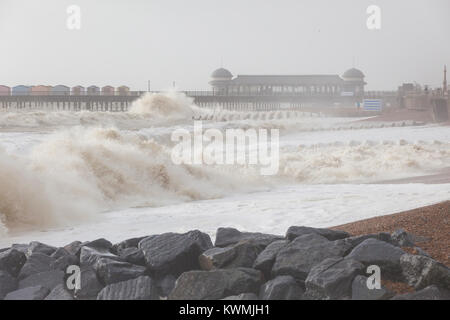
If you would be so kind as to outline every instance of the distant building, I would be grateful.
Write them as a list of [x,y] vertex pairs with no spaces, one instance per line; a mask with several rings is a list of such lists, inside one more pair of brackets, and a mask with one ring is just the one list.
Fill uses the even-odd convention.
[[31,91],[31,88],[28,86],[23,85],[19,85],[12,88],[12,94],[13,96],[26,95],[30,95]]
[[102,94],[103,95],[107,96],[110,95],[114,95],[115,91],[114,87],[108,85],[101,88],[103,89],[101,90]]
[[51,90],[52,95],[70,95],[70,88],[68,86],[62,85],[56,85],[58,86],[54,86]]
[[84,87],[82,86],[76,86],[72,88],[72,95],[80,96],[81,95],[85,95],[86,91]]
[[0,86],[0,96],[10,96],[11,94],[11,88],[7,86],[1,85]]
[[221,68],[214,71],[211,76],[210,84],[215,95],[236,96],[298,96],[335,97],[339,96],[352,97],[356,99],[360,99],[364,96],[365,76],[360,70],[353,68],[346,71],[341,77],[338,75],[239,75],[233,78],[232,74],[228,69]]
[[130,88],[124,85],[117,88],[117,94],[121,96],[124,96],[129,95],[130,91]]
[[100,88],[98,86],[92,85],[87,88],[87,95],[99,95],[100,93]]
[[37,85],[31,87],[31,95],[35,96],[42,95],[50,95],[51,90],[52,88],[51,86],[43,85]]

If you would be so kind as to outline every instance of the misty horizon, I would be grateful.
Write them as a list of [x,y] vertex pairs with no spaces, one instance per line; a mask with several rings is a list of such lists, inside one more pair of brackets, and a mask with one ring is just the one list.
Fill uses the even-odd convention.
[[[442,72],[444,64],[450,64],[450,44],[446,31],[450,30],[450,23],[445,14],[450,12],[450,3],[444,0],[428,1],[398,1],[393,2],[379,0],[363,1],[294,1],[288,0],[262,3],[254,1],[220,3],[198,0],[187,3],[180,1],[117,1],[113,2],[63,1],[42,0],[38,2],[5,0],[0,5],[0,36],[8,45],[0,54],[0,84],[10,86],[47,84],[116,86],[127,85],[133,90],[146,91],[149,79],[153,90],[164,90],[172,87],[174,82],[179,90],[210,90],[208,84],[212,71],[222,66],[230,70],[234,75],[253,74],[342,74],[352,66],[362,70],[366,76],[366,90],[396,90],[403,82],[414,82],[435,87],[442,85]],[[372,3],[381,7],[381,30],[369,30],[366,25],[367,15],[366,10]],[[66,25],[67,7],[75,4],[81,8],[81,30],[69,30]]]

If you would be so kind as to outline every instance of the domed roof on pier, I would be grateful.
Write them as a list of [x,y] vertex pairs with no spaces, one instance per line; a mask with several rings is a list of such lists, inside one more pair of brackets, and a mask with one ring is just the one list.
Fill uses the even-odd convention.
[[232,73],[228,70],[224,68],[219,68],[212,73],[211,78],[216,79],[230,79],[233,77]]

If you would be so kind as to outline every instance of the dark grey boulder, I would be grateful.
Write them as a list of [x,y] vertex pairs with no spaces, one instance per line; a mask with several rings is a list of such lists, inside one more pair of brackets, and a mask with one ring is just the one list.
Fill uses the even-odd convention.
[[299,280],[305,280],[313,266],[321,262],[327,258],[338,257],[342,257],[348,250],[348,245],[340,240],[334,241],[329,241],[326,238],[315,233],[311,233],[296,238],[290,243],[281,249],[276,256],[275,262],[272,268],[272,276],[285,275],[290,275]]
[[400,263],[402,270],[403,277],[407,281],[409,285],[413,286],[417,289],[422,289],[431,285],[437,285],[450,288],[450,269],[444,265],[429,257],[419,255],[403,254],[400,259]]
[[51,270],[33,274],[24,279],[19,282],[18,288],[20,289],[28,287],[42,286],[50,290],[56,287],[57,285],[64,284],[64,279],[65,273],[61,271],[57,270]]
[[95,299],[100,291],[103,289],[104,285],[102,285],[97,276],[95,270],[90,267],[82,268],[80,272],[80,288],[75,288],[74,292],[74,296],[78,299],[85,300],[91,299]]
[[80,254],[81,248],[83,245],[83,243],[79,241],[75,241],[63,247],[69,254],[78,256],[79,258]]
[[168,233],[143,239],[139,244],[139,248],[143,251],[145,258],[147,268],[157,277],[169,274],[173,274],[177,276],[183,272],[186,271],[200,268],[198,260],[199,255],[212,247],[212,243],[210,237],[206,234],[199,231],[191,231],[184,234]]
[[348,254],[346,258],[353,259],[359,261],[367,266],[372,265],[377,265],[381,270],[381,276],[386,279],[399,280],[401,279],[400,257],[405,253],[403,250],[388,243],[374,239],[367,239],[357,246]]
[[136,265],[145,265],[145,259],[144,254],[142,250],[137,248],[138,247],[130,247],[128,248],[120,249],[119,253],[119,257],[125,261]]
[[240,232],[239,230],[232,228],[219,228],[216,234],[215,247],[224,247],[229,246],[235,244],[244,240],[252,240],[257,243],[265,247],[274,241],[285,239],[281,236],[268,234],[247,232]]
[[93,248],[100,250],[105,250],[109,251],[111,250],[113,246],[111,242],[103,238],[102,238],[86,242],[81,245],[83,246]]
[[57,248],[52,246],[47,245],[37,241],[33,241],[28,245],[26,256],[29,257],[34,253],[39,253],[44,254],[50,256],[57,250]]
[[251,268],[258,255],[265,248],[258,241],[252,240],[244,240],[225,248],[217,247],[208,250],[201,255],[200,254],[199,260],[200,266],[205,270],[210,270],[216,268],[235,268],[242,267]]
[[256,294],[252,293],[244,293],[242,294],[236,295],[227,297],[222,299],[223,300],[251,300],[255,301],[260,299],[258,297]]
[[253,268],[262,271],[266,277],[269,277],[277,254],[283,248],[290,242],[286,240],[277,240],[268,245],[257,257],[253,264]]
[[262,283],[263,276],[261,272],[253,269],[245,268],[238,268],[236,269],[220,269],[209,271],[191,271],[183,273],[177,280],[175,287],[169,296],[169,300],[214,300],[221,299],[226,297],[243,293],[257,293]]
[[67,290],[64,284],[59,284],[46,296],[45,300],[74,300],[74,299],[71,292]]
[[220,248],[222,247],[216,247],[209,249],[202,253],[199,257],[199,263],[201,268],[206,271],[223,267],[225,265],[229,262],[235,257],[236,253],[235,248],[231,247]]
[[291,226],[288,230],[286,234],[286,238],[291,241],[300,236],[313,233],[320,235],[331,241],[342,239],[346,238],[350,236],[347,232],[335,230],[320,228],[314,228],[302,226]]
[[2,300],[8,293],[17,289],[18,283],[17,285],[17,280],[8,273],[9,272],[4,271],[0,271],[0,300]]
[[361,275],[355,277],[352,283],[352,297],[351,295],[352,300],[385,300],[390,299],[395,294],[383,286],[379,289],[371,289],[367,286],[367,282],[368,278]]
[[60,270],[65,272],[69,266],[74,265],[79,265],[79,260],[77,256],[73,255],[66,255],[61,257],[52,263],[51,268],[56,270]]
[[98,293],[97,300],[159,300],[157,288],[154,282],[150,277],[146,276],[142,276],[131,280],[115,283],[107,286]]
[[0,253],[0,270],[8,272],[11,276],[17,277],[21,269],[25,263],[27,259],[25,254],[22,252],[15,249],[9,249]]
[[264,248],[259,241],[251,240],[244,240],[232,246],[235,253],[234,257],[222,267],[226,268],[239,268],[237,267],[251,268],[259,254],[261,253]]
[[143,275],[147,269],[145,267],[129,264],[131,263],[117,261],[106,258],[100,258],[97,262],[94,267],[100,280],[106,285],[112,284],[118,282],[124,281],[136,278]]
[[419,291],[414,292],[401,295],[397,295],[390,300],[450,300],[450,291],[447,289],[441,288],[435,285],[433,285],[425,288]]
[[18,278],[20,280],[24,279],[34,274],[52,270],[52,265],[55,260],[49,256],[41,253],[33,253],[27,260],[20,271]]
[[260,291],[259,296],[261,300],[302,300],[304,293],[304,289],[293,277],[289,276],[279,276],[262,285]]
[[99,259],[103,258],[107,258],[111,260],[121,261],[123,260],[119,257],[110,252],[108,248],[97,247],[95,248],[87,246],[83,246],[81,249],[80,254],[80,265],[84,267],[92,266],[96,266],[95,265]]
[[42,300],[47,296],[50,291],[46,288],[41,286],[37,286],[35,287],[29,287],[17,290],[9,293],[5,296],[4,300]]
[[66,249],[62,248],[57,248],[55,252],[53,252],[50,256],[56,260],[64,256],[71,255]]
[[159,292],[160,297],[167,297],[171,292],[175,286],[176,282],[177,279],[172,275],[168,275],[156,280],[156,284]]
[[145,238],[147,237],[136,237],[138,238],[133,238],[125,240],[119,243],[113,245],[112,250],[112,252],[120,256],[122,251],[122,250],[132,248],[137,248],[139,244],[139,242]]
[[388,233],[378,233],[376,234],[371,234],[356,236],[346,238],[341,240],[345,243],[349,244],[350,251],[349,252],[354,248],[363,242],[368,239],[375,239],[377,240],[386,242],[395,246],[397,246],[396,242],[392,240],[391,235]]
[[407,232],[403,229],[398,229],[391,234],[392,239],[395,244],[401,247],[413,247],[418,243],[426,242],[430,240],[428,238],[415,235],[411,234]]
[[11,247],[11,249],[14,249],[23,253],[28,257],[27,255],[29,246],[29,244],[13,244]]
[[352,294],[352,283],[355,277],[363,273],[364,271],[364,265],[356,260],[339,258],[328,258],[312,268],[305,282],[307,296],[313,299],[320,299],[324,300],[333,299],[349,299]]

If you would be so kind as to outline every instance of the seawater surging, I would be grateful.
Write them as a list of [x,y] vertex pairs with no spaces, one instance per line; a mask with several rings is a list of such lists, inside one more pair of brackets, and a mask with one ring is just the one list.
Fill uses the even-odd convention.
[[[296,128],[288,121],[273,122],[290,116],[285,112],[266,114],[264,122],[255,122],[246,112],[241,114],[200,110],[185,96],[168,95],[147,95],[138,100],[127,113],[108,114],[92,113],[93,120],[90,126],[69,125],[48,135],[25,154],[12,154],[0,149],[0,233],[24,227],[38,228],[44,226],[65,225],[94,217],[101,212],[133,206],[158,206],[187,201],[217,198],[239,192],[247,192],[282,184],[340,183],[371,182],[393,178],[424,174],[429,170],[438,170],[450,166],[450,147],[448,143],[411,143],[404,141],[317,144],[308,146],[284,146],[280,151],[280,169],[277,176],[261,177],[258,168],[243,165],[225,166],[174,165],[170,159],[171,147],[167,140],[158,140],[143,131],[128,131],[117,127],[117,119],[121,119],[120,127],[134,126],[137,118],[146,127],[157,126],[169,128],[185,124],[192,125],[192,118],[202,112],[221,117],[228,116],[232,119],[242,119],[230,125],[210,122],[209,125],[224,129],[228,127],[282,127],[292,131]],[[114,126],[107,126],[102,117],[110,117],[116,121]],[[74,115],[68,113],[67,117],[82,119],[84,115]],[[56,116],[43,113],[40,118]],[[3,126],[6,117],[2,115]]]

